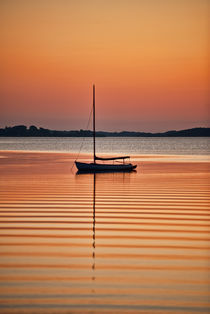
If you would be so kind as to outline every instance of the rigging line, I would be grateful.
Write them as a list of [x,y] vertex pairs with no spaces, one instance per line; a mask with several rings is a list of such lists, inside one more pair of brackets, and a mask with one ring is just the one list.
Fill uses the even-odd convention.
[[[84,136],[83,135],[81,146],[80,144],[80,148],[76,158],[75,161],[78,159],[82,149],[82,147],[84,143],[84,141],[86,137]],[[93,109],[92,107],[89,115],[89,117],[88,122],[86,127],[86,131],[88,129],[90,122],[93,110]],[[71,169],[72,170],[74,166],[74,162]]]

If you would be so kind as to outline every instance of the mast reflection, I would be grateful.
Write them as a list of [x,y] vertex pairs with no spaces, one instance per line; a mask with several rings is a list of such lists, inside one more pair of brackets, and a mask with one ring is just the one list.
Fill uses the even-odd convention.
[[[92,238],[93,242],[92,243],[93,251],[92,255],[93,259],[92,268],[94,272],[95,270],[95,251],[96,247],[95,238],[95,222],[96,224],[95,215],[95,209],[96,193],[96,175],[94,172],[93,177],[93,240]],[[95,275],[93,272],[92,280],[95,280]]]

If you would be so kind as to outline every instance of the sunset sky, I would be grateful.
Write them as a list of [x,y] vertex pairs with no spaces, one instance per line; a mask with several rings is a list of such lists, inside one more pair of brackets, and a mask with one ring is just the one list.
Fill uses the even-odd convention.
[[96,84],[96,130],[120,131],[124,130],[147,131],[163,131],[201,126],[208,126],[209,112],[207,108],[209,104],[208,78],[209,30],[209,13],[210,1],[205,0],[10,0],[0,0],[0,55],[1,59],[0,72],[0,127],[22,124],[61,130],[85,129],[92,104],[92,83]]

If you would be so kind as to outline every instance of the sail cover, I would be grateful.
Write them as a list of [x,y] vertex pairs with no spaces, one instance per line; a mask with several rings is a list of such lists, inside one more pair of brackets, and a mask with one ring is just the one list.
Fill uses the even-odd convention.
[[129,156],[122,156],[120,157],[113,157],[109,158],[95,157],[95,160],[111,160],[126,159],[131,157]]

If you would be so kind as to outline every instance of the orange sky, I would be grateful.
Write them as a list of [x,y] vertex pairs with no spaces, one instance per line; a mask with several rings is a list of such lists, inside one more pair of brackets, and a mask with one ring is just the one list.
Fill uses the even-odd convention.
[[0,0],[0,55],[1,59],[0,72],[0,104],[1,108],[0,127],[19,124],[42,126],[53,129],[78,129],[86,127],[92,101],[92,84],[96,83],[97,130],[112,130],[161,131],[188,128],[199,126],[207,126],[209,117],[207,108],[209,100],[208,85],[209,78],[207,68],[208,62],[209,0],[35,0]]

